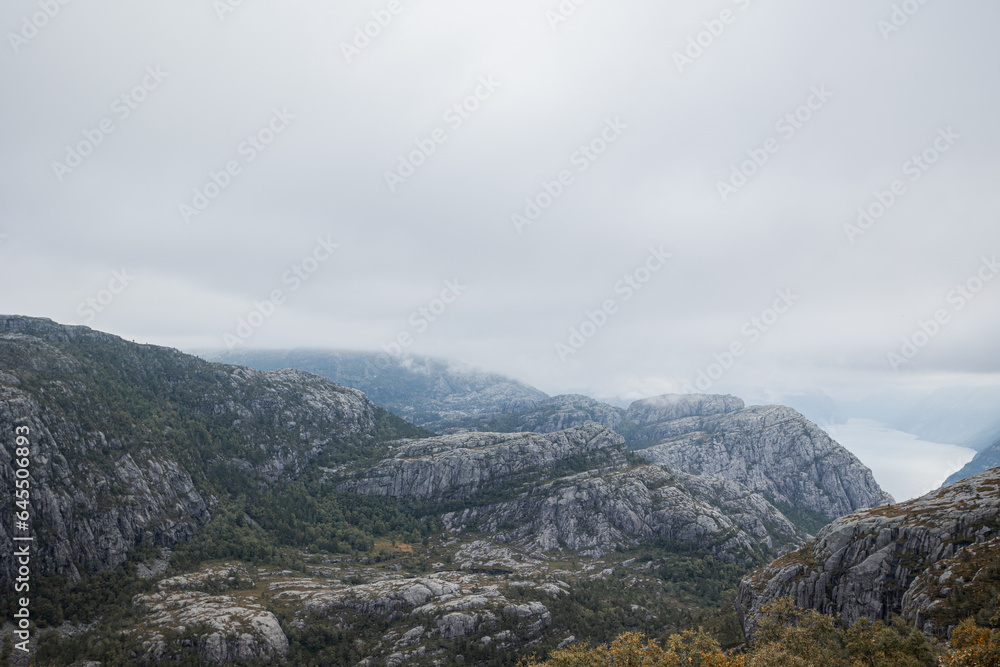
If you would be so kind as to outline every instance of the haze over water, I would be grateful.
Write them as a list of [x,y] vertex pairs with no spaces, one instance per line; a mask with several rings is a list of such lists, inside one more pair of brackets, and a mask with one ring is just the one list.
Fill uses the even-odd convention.
[[878,483],[899,502],[920,496],[939,487],[951,474],[957,471],[972,459],[976,452],[971,448],[923,440],[912,434],[889,428],[876,421],[867,419],[850,419],[846,424],[821,427],[834,439],[854,454],[871,469]]

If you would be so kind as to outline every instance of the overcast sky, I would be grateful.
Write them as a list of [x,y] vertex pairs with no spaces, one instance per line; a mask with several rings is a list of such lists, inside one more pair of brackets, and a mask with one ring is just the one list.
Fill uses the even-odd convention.
[[[999,5],[993,0],[944,2],[739,0],[700,2],[630,0],[462,2],[439,0],[349,2],[230,0],[171,2],[8,0],[1,10],[0,275],[4,284],[0,311],[87,325],[132,339],[184,348],[319,347],[380,350],[401,339],[400,351],[454,358],[512,374],[551,393],[569,390],[633,397],[693,387],[714,392],[737,386],[780,392],[816,389],[847,398],[883,386],[1000,383],[1000,282],[991,258],[1000,257],[1000,81]],[[860,207],[877,214],[856,227]]]

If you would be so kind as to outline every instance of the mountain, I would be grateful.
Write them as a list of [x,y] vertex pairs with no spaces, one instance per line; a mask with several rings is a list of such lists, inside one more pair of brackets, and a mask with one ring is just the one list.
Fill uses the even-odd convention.
[[503,543],[537,554],[567,549],[596,558],[661,536],[701,547],[724,559],[746,559],[775,546],[797,542],[796,527],[764,499],[741,486],[718,479],[679,474],[659,466],[628,466],[624,438],[597,423],[552,434],[460,434],[400,443],[392,456],[357,478],[342,485],[341,489],[368,495],[384,495],[403,500],[415,499],[462,500],[464,506],[444,515],[444,525],[455,534],[470,529],[487,532]]
[[[130,343],[110,334],[33,318],[0,316],[0,434],[28,427],[32,564],[33,659],[40,664],[66,665],[88,659],[112,666],[161,661],[247,665],[280,659],[303,665],[454,664],[513,665],[527,650],[543,654],[578,637],[606,641],[628,628],[653,633],[705,625],[734,645],[741,640],[731,604],[739,578],[780,551],[803,544],[819,511],[851,510],[885,500],[868,473],[832,441],[818,441],[802,415],[745,408],[734,396],[666,396],[635,403],[625,412],[576,395],[549,400],[503,379],[466,378],[469,395],[461,396],[460,374],[430,361],[427,372],[397,369],[397,397],[436,377],[437,394],[425,400],[457,423],[498,418],[489,410],[506,410],[553,432],[459,432],[436,436],[375,405],[362,392],[301,369],[262,370],[210,362],[166,348]],[[656,445],[646,459],[629,450],[624,435],[588,418],[595,416]],[[0,537],[5,548],[13,549],[14,505],[0,506]],[[11,617],[19,608],[7,559],[0,604]],[[825,455],[844,461],[839,489],[826,486]],[[0,459],[0,477],[12,485],[19,465],[10,447]],[[796,452],[788,461],[775,453]]]
[[969,463],[952,475],[945,481],[944,485],[948,485],[970,476],[1000,465],[1000,439],[998,439],[992,445],[978,452]]
[[[314,461],[338,462],[376,454],[375,432],[401,436],[421,432],[370,403],[361,392],[337,386],[317,376],[291,370],[264,373],[246,368],[211,364],[170,349],[135,344],[83,327],[66,327],[44,320],[4,316],[0,322],[0,433],[12,434],[19,425],[30,429],[34,516],[40,547],[35,567],[79,581],[81,570],[110,569],[124,564],[128,550],[144,540],[158,546],[170,546],[187,539],[210,520],[216,503],[205,489],[224,485],[236,468],[243,482],[265,484],[295,478]],[[0,508],[0,537],[10,541],[11,506]],[[3,478],[13,480],[13,459],[8,452],[0,464]],[[0,580],[10,581],[14,565],[8,561],[0,571]]]
[[626,412],[624,430],[633,449],[642,449],[662,442],[666,439],[678,434],[689,432],[699,422],[698,418],[729,413],[741,410],[745,407],[742,400],[734,396],[727,396],[695,394],[671,394],[636,401],[631,404]]
[[890,503],[894,500],[878,486],[869,470],[856,457],[834,441],[823,431],[790,408],[779,406],[756,406],[730,411],[736,404],[731,402],[714,414],[695,416],[660,423],[656,431],[666,435],[662,443],[636,452],[643,458],[676,470],[734,481],[760,494],[804,527],[815,530],[832,520],[856,509]]
[[923,440],[966,446],[980,451],[988,447],[1000,438],[1000,386],[981,387],[948,387],[925,393],[912,390],[896,390],[868,396],[861,400],[842,404],[841,409],[847,416],[873,419],[891,428],[916,435]]
[[529,408],[549,398],[544,392],[504,376],[454,362],[418,356],[394,357],[387,354],[347,351],[295,350],[287,351],[238,350],[218,352],[204,352],[199,355],[211,361],[242,365],[262,370],[293,368],[318,374],[340,385],[355,388],[365,393],[374,403],[415,424],[433,431],[439,431]]
[[996,593],[1000,580],[996,566],[1000,553],[1000,469],[994,468],[910,501],[863,510],[841,517],[822,529],[814,540],[742,580],[737,605],[746,634],[752,637],[759,612],[769,602],[789,595],[798,606],[844,617],[849,624],[864,616],[874,621],[897,614],[927,632],[945,636],[960,620],[977,613],[985,625],[998,610]]
[[621,430],[625,422],[625,410],[583,395],[571,394],[552,397],[540,401],[532,407],[517,411],[466,424],[462,430],[502,432],[525,432],[548,433],[575,427],[594,422],[616,431]]

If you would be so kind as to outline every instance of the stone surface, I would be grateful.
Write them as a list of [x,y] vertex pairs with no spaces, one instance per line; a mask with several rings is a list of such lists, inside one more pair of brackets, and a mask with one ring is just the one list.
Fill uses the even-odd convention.
[[869,469],[823,431],[790,408],[779,406],[754,406],[733,412],[703,417],[688,417],[677,422],[688,432],[670,437],[661,444],[638,451],[638,455],[649,461],[692,474],[724,478],[738,483],[762,495],[780,508],[800,507],[829,521],[855,510],[892,502],[892,498],[879,487]]
[[526,551],[542,553],[568,549],[593,558],[662,537],[703,547],[722,558],[742,560],[773,546],[797,544],[796,529],[784,515],[760,496],[733,482],[672,472],[654,464],[621,471],[611,471],[599,474],[585,473],[564,477],[542,484],[512,500],[475,507],[443,515],[444,524],[453,531],[469,527],[489,533]]
[[743,400],[731,395],[690,394],[669,394],[635,401],[629,407],[626,413],[626,419],[639,427],[696,416],[707,416],[737,412],[745,407]]
[[742,580],[737,604],[745,630],[752,635],[756,619],[764,605],[780,597],[789,596],[800,606],[841,616],[849,623],[861,618],[882,619],[898,613],[929,631],[945,633],[949,628],[936,626],[929,613],[948,580],[947,571],[953,571],[959,561],[972,560],[977,550],[995,548],[1000,522],[1000,469],[994,468],[910,501],[856,512],[838,519],[822,530],[815,540]]
[[[75,582],[83,570],[111,569],[124,563],[128,550],[145,540],[158,547],[171,547],[188,539],[211,518],[215,501],[196,486],[187,462],[172,444],[170,427],[160,420],[182,412],[198,419],[224,421],[236,446],[219,452],[222,458],[271,482],[297,477],[320,452],[346,438],[362,439],[374,431],[379,409],[359,391],[338,386],[321,377],[293,369],[264,373],[243,367],[212,364],[167,348],[137,345],[85,327],[63,326],[44,319],[4,316],[0,320],[0,433],[13,434],[18,425],[30,428],[32,507],[40,532],[37,536],[38,552],[33,566],[40,572],[64,575]],[[0,505],[0,543],[10,545],[13,504]],[[0,478],[14,479],[12,448],[0,448]],[[10,579],[13,565],[9,559],[0,568],[0,582]]]
[[288,641],[276,617],[256,600],[224,595],[210,595],[198,592],[185,591],[136,596],[133,603],[143,620],[143,628],[136,635],[146,652],[141,658],[157,661],[168,659],[180,646],[167,637],[175,633],[190,634],[199,651],[208,662],[221,665],[230,663],[234,660],[262,659],[268,661],[285,655],[288,651]]
[[356,480],[343,483],[340,489],[363,494],[439,500],[467,499],[481,491],[493,488],[531,473],[544,473],[559,463],[571,463],[591,469],[620,468],[625,466],[624,438],[596,423],[552,434],[457,434],[400,443],[394,450],[392,458],[383,461]]
[[584,425],[593,422],[617,431],[625,424],[625,410],[582,395],[573,394],[557,396],[540,401],[533,407],[517,412],[504,414],[461,428],[462,431],[551,433]]

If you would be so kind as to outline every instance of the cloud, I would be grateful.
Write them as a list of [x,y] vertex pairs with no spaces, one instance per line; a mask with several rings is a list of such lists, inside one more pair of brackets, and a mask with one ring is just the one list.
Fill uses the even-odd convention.
[[[131,338],[187,347],[222,347],[224,337],[325,234],[343,249],[253,334],[254,346],[381,349],[452,279],[469,284],[468,291],[414,341],[412,351],[460,359],[514,374],[549,391],[578,389],[631,396],[681,387],[744,335],[741,326],[768,307],[776,290],[793,289],[802,299],[734,364],[717,387],[841,388],[991,377],[1000,371],[996,340],[1000,281],[989,284],[904,368],[894,372],[886,360],[1000,244],[994,198],[998,150],[995,25],[1000,8],[984,0],[952,5],[929,3],[885,39],[878,22],[892,19],[892,3],[849,1],[832,6],[743,0],[680,8],[642,0],[586,3],[554,27],[546,13],[559,5],[516,0],[501,4],[402,1],[387,22],[384,2],[341,5],[295,0],[276,7],[244,2],[219,16],[208,1],[195,6],[144,6],[108,1],[65,5],[30,39],[0,56],[0,80],[7,95],[0,166],[2,310],[79,322],[76,306],[125,266],[137,280],[91,324]],[[670,249],[673,259],[565,365],[554,349],[648,252],[660,244]],[[906,182],[906,193],[852,245],[843,230],[897,178]],[[566,170],[573,183],[519,235],[510,219]],[[240,170],[204,210],[185,223],[179,210],[235,160]],[[947,126],[962,137],[914,181],[903,165],[926,150]],[[384,177],[438,130],[443,138],[394,192]],[[95,133],[104,118],[115,124],[61,182],[53,166]],[[5,31],[20,34],[39,6],[18,0],[0,12]],[[718,193],[735,169],[754,173],[726,202]],[[613,144],[594,143],[611,117],[629,126]],[[701,38],[706,46],[680,73],[674,56]],[[266,133],[276,108],[296,116],[282,133]],[[374,20],[367,45],[348,60],[343,50]],[[823,86],[833,94],[808,116],[800,111]],[[745,167],[773,137],[766,163]],[[735,18],[721,32],[717,21],[725,9]],[[595,160],[573,161],[583,151],[601,149]],[[151,89],[150,70],[168,73]],[[254,139],[265,148],[240,151]]]

